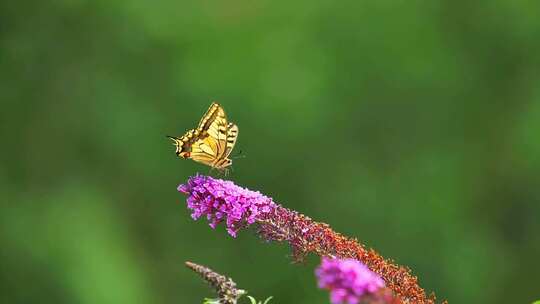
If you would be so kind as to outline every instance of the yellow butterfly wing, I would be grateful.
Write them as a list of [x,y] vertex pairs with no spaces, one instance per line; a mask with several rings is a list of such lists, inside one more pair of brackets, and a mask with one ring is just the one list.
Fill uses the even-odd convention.
[[208,109],[201,119],[198,126],[198,129],[202,131],[208,131],[209,129],[216,121],[217,120],[226,125],[227,123],[226,115],[224,110],[218,103],[214,102],[213,102]]
[[228,158],[235,144],[238,134],[238,128],[235,124],[226,122],[226,120],[216,118],[210,125],[208,129],[208,136],[200,139],[193,144],[190,155],[193,160],[200,162],[215,168],[222,169],[231,165],[233,161]]
[[197,140],[191,147],[190,158],[197,162],[199,162],[212,167],[215,162],[217,158],[217,147],[216,143],[213,138],[209,137],[205,137],[207,138]]
[[[210,128],[213,137],[219,138],[219,132],[216,123],[226,124],[226,117],[223,108],[217,103],[213,102],[201,119],[197,128],[187,131],[183,136],[179,137],[167,136],[173,140],[176,147],[176,154],[181,157],[185,158],[189,158],[191,153],[191,146],[196,142],[208,136],[208,131]],[[211,144],[212,149],[216,150],[215,144],[209,143],[205,144]]]
[[228,157],[235,145],[238,135],[238,127],[233,123],[228,122],[223,108],[219,104],[214,102],[210,106],[201,119],[197,128],[188,132],[180,138],[173,138],[177,146],[177,155],[186,158],[190,158],[197,162],[219,169],[223,169],[231,165],[232,161]]
[[226,148],[224,153],[224,157],[228,157],[232,151],[235,145],[238,136],[239,130],[238,126],[237,125],[233,123],[229,123],[227,128],[226,139]]

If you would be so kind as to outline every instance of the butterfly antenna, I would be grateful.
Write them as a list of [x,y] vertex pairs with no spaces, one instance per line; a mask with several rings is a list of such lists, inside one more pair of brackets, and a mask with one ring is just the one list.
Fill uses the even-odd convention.
[[179,140],[179,138],[172,136],[166,135],[166,137],[175,140],[173,139]]
[[180,140],[180,139],[177,138],[173,136],[166,135],[166,137],[172,140],[173,141],[172,145],[177,146],[178,146],[178,144]]

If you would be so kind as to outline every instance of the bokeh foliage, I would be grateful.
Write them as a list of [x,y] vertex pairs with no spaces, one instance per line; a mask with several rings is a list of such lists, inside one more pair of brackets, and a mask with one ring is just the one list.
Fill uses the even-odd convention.
[[411,267],[425,288],[454,303],[530,303],[540,295],[538,284],[540,245],[540,5],[533,1],[303,1],[114,1],[0,1],[0,133],[2,141],[0,175],[1,303],[198,303],[209,290],[182,264],[189,259],[231,276],[258,299],[273,294],[276,303],[327,303],[327,293],[316,289],[312,268],[318,261],[313,257],[304,265],[291,266],[287,258],[287,247],[261,243],[253,234],[243,233],[236,239],[229,238],[222,227],[216,231],[191,220],[175,187],[195,172],[208,173],[208,168],[176,158],[165,134],[177,135],[194,126],[212,100],[220,101],[241,130],[237,148],[247,157],[235,161],[232,180],[273,196],[275,200],[331,225],[338,231],[355,236],[383,254]]

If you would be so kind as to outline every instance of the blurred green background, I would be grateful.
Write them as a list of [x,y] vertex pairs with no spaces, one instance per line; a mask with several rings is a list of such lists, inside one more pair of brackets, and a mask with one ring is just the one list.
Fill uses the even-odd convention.
[[192,221],[176,186],[197,172],[208,174],[208,167],[177,158],[166,134],[179,135],[196,124],[212,100],[220,101],[241,130],[237,147],[247,158],[235,160],[232,181],[272,196],[276,201],[333,226],[335,230],[357,238],[386,256],[412,268],[424,288],[453,303],[529,303],[540,297],[540,138],[540,4],[532,1],[309,1],[83,1],[55,0],[34,2],[0,1],[0,133],[1,137],[0,302],[4,303],[198,303],[212,292],[182,263],[186,260],[204,264],[229,275],[258,299],[273,295],[276,303],[328,303],[328,293],[317,289],[312,271],[319,261],[313,256],[303,265],[291,265],[286,245],[265,244],[250,231],[243,231],[236,240],[227,235],[222,225],[215,232],[203,221]]

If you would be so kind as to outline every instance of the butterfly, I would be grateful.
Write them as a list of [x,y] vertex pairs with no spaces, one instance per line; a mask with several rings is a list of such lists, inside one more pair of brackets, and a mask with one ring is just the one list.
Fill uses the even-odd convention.
[[195,161],[226,172],[228,167],[233,163],[229,156],[235,145],[238,135],[239,128],[236,124],[227,121],[226,115],[224,110],[218,103],[213,102],[198,124],[197,128],[189,130],[181,137],[166,136],[172,139],[176,148],[176,155],[187,160],[189,158]]

